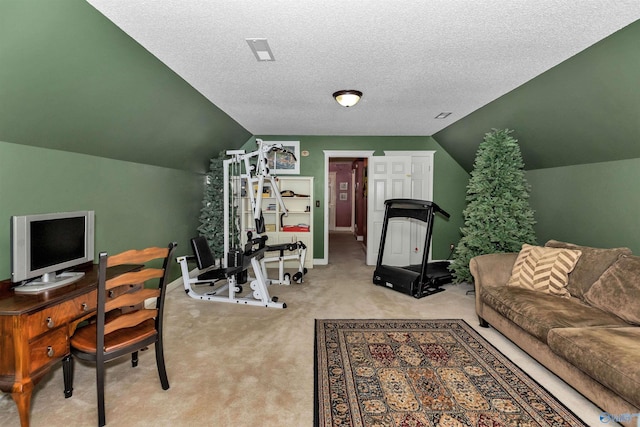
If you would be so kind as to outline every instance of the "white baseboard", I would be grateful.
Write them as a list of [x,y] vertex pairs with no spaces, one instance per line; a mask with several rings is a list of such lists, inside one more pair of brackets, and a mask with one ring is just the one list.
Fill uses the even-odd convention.
[[[166,292],[169,292],[178,288],[182,288],[184,284],[184,282],[182,278],[182,276],[181,276],[176,279],[168,284]],[[149,300],[145,301],[145,308],[151,308],[155,307],[155,300]],[[194,277],[197,273],[197,268],[194,268],[194,269],[190,271],[190,276]]]
[[[168,284],[167,287],[167,292],[171,291],[179,287],[183,287],[184,283],[182,276],[181,276],[176,279]],[[192,277],[196,275],[197,273],[197,269],[195,269],[190,272],[190,276]]]

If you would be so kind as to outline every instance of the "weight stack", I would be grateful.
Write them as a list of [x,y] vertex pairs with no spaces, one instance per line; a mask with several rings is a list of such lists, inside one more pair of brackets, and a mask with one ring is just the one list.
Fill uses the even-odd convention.
[[[242,267],[244,263],[244,255],[242,251],[236,248],[229,250],[227,258],[227,264],[229,268],[236,267]],[[245,284],[248,279],[248,273],[246,269],[244,269],[235,275],[236,280],[237,284]]]

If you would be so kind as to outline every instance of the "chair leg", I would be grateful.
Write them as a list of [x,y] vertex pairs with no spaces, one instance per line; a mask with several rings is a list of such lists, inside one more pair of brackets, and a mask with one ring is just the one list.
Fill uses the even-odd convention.
[[105,367],[104,363],[97,363],[96,370],[97,395],[98,405],[98,422],[99,427],[103,427],[106,423],[105,409],[104,392],[104,385]]
[[169,389],[169,383],[166,371],[164,359],[162,340],[160,338],[155,344],[156,362],[159,376],[163,390]]
[[62,363],[63,367],[64,389],[64,394],[65,398],[69,398],[72,396],[73,390],[74,362],[73,357],[69,354],[63,358]]
[[139,362],[138,355],[138,351],[136,351],[131,354],[132,358],[131,360],[132,364],[132,367],[137,367],[138,365],[138,360]]

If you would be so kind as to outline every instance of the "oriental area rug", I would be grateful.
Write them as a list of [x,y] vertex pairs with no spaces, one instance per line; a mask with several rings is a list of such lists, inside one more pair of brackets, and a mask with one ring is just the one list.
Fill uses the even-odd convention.
[[315,345],[315,425],[319,427],[336,426],[405,426],[409,427],[432,426],[586,426],[583,422],[476,332],[464,320],[316,320]]

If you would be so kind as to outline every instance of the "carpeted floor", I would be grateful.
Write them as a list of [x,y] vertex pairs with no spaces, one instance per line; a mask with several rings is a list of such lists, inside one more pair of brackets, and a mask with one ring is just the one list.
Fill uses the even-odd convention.
[[[329,264],[310,269],[304,284],[287,286],[273,285],[269,291],[288,304],[285,310],[200,301],[189,298],[181,287],[169,291],[165,309],[165,355],[171,388],[165,392],[161,389],[156,370],[153,349],[141,353],[139,367],[132,369],[126,357],[108,365],[106,383],[106,414],[108,426],[163,426],[304,427],[314,425],[314,319],[463,319],[504,354],[541,384],[589,425],[599,425],[599,410],[492,329],[478,328],[473,295],[467,295],[470,285],[446,285],[446,291],[418,300],[403,294],[372,284],[373,267],[367,266],[361,244],[348,234],[331,234]],[[32,427],[58,427],[93,426],[97,423],[95,376],[93,366],[76,363],[73,398],[63,399],[62,368],[55,369],[38,384],[34,392],[31,411]],[[0,395],[0,426],[18,426],[19,422],[15,405],[8,395]]]
[[536,426],[577,427],[586,425],[492,346],[462,320],[390,320],[370,319],[349,320],[316,320],[316,419],[314,424],[319,427],[338,426],[499,426],[509,427]]

